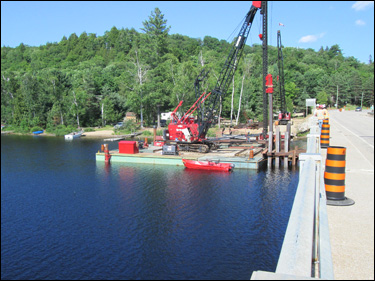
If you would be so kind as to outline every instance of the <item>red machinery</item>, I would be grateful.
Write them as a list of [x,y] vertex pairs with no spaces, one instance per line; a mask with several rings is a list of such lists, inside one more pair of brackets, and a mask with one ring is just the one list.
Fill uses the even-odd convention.
[[191,116],[199,107],[211,94],[203,93],[198,99],[183,116],[179,120],[176,116],[177,109],[182,105],[183,101],[182,100],[170,116],[172,120],[168,127],[169,139],[178,142],[186,142],[190,143],[188,150],[197,150],[200,152],[208,152],[209,148],[208,146],[200,144],[194,144],[191,142],[204,142],[205,135],[199,136],[199,126],[196,122],[195,117]]
[[[257,10],[261,8],[261,1],[253,1],[251,8],[246,15],[240,31],[236,39],[233,44],[216,84],[213,90],[207,94],[205,92],[198,97],[196,101],[184,115],[179,120],[176,116],[177,109],[183,104],[182,100],[171,115],[171,121],[165,133],[166,140],[174,141],[178,144],[179,150],[202,152],[207,152],[211,149],[215,149],[216,145],[211,141],[207,140],[206,136],[209,128],[213,122],[215,114],[217,114],[220,103],[220,97],[222,100],[227,93],[228,87],[232,80],[243,52],[244,47],[254,19]],[[196,97],[200,93],[197,89],[197,84],[199,90],[199,82],[203,80],[207,75],[203,69],[200,75],[203,73],[203,78],[198,77],[195,84],[196,88]],[[191,115],[197,110],[198,115],[197,120]],[[200,106],[206,101],[205,106]]]

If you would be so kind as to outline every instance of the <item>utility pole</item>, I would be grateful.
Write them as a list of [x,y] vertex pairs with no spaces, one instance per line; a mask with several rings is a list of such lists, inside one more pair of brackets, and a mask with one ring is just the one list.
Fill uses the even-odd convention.
[[361,104],[361,109],[362,107],[363,99],[363,95],[364,93],[362,91]]
[[338,107],[338,84],[337,86],[337,91],[336,104],[336,110]]

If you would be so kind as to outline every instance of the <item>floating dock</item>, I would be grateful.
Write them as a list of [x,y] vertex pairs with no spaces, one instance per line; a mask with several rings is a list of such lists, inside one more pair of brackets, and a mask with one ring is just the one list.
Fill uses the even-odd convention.
[[[132,163],[160,165],[165,165],[184,166],[182,160],[183,159],[202,161],[208,160],[213,161],[219,161],[222,163],[227,163],[234,164],[236,169],[248,169],[257,170],[263,166],[266,163],[261,152],[261,148],[256,148],[255,150],[254,157],[249,159],[248,154],[245,154],[246,150],[244,147],[240,148],[227,148],[219,149],[214,152],[204,153],[180,152],[179,155],[162,155],[162,147],[152,146],[146,149],[140,149],[139,153],[131,154],[119,153],[119,150],[114,150],[108,151],[111,157],[109,162]],[[96,161],[105,161],[105,152],[98,152],[96,155]]]

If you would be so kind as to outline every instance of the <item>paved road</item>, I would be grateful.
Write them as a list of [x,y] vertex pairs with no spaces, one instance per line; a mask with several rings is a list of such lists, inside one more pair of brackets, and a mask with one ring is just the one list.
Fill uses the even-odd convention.
[[[351,206],[327,206],[331,245],[335,279],[345,280],[374,280],[374,117],[368,114],[367,111],[360,112],[350,111],[339,112],[338,110],[330,110],[330,146],[346,146],[346,163],[345,196],[354,200],[355,204]],[[322,154],[325,162],[326,154],[326,150],[322,149]]]
[[374,116],[369,114],[368,115],[368,110],[362,111],[362,112],[348,111],[339,112],[338,110],[330,110],[330,122],[331,126],[335,125],[346,138],[349,143],[353,144],[358,152],[364,157],[363,161],[368,164],[371,169],[374,169]]

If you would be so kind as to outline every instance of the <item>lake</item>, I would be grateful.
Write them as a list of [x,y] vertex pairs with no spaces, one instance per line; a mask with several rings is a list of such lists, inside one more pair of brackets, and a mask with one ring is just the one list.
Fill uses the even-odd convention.
[[[275,271],[298,182],[298,169],[264,169],[257,171],[236,169],[231,173],[190,170],[183,167],[117,163],[106,164],[95,160],[95,155],[103,141],[84,138],[66,141],[61,137],[25,136],[7,135],[1,137],[1,279],[209,279],[250,279],[253,270]],[[109,143],[109,149],[115,149],[118,143]]]

